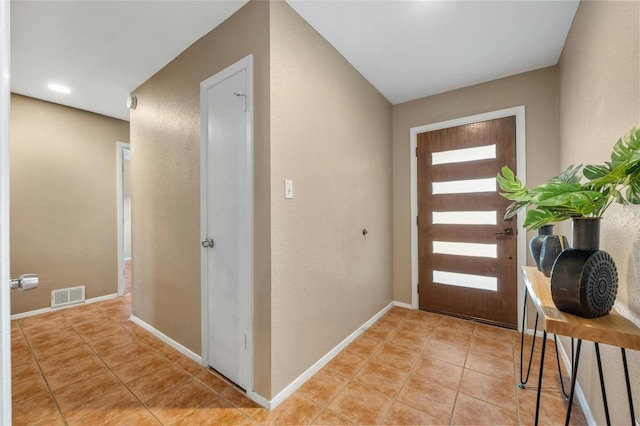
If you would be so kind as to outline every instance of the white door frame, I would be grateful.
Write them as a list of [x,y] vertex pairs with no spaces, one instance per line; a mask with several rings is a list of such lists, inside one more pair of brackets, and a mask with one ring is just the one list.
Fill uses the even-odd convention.
[[[200,164],[200,192],[201,242],[210,237],[207,232],[207,184],[208,116],[207,89],[245,69],[247,74],[246,102],[247,114],[246,142],[247,170],[245,178],[249,188],[245,204],[241,203],[241,216],[250,218],[246,224],[251,240],[251,251],[248,263],[241,266],[247,271],[250,278],[249,282],[239,283],[240,304],[239,321],[246,337],[246,356],[240,360],[240,373],[246,391],[249,396],[253,397],[253,214],[253,167],[253,158],[254,154],[253,143],[253,55],[249,55],[204,81],[200,85],[201,127]],[[208,294],[209,295],[207,259],[207,248],[201,248],[201,303],[202,321],[201,325],[202,355],[203,365],[207,367],[209,356],[208,350],[209,336]]]
[[130,144],[121,142],[116,142],[117,169],[117,248],[118,270],[118,288],[117,292],[118,296],[122,296],[125,290],[124,267],[124,232],[125,234],[124,224],[124,162],[130,155]]
[[11,352],[10,299],[9,212],[9,139],[10,105],[10,0],[0,0],[0,132],[0,378],[0,424],[7,425],[12,424],[11,411],[12,407],[11,392]]
[[[410,128],[410,160],[411,192],[411,264],[412,308],[419,309],[418,288],[418,229],[416,219],[418,213],[417,202],[418,197],[417,190],[417,162],[416,151],[418,134],[431,131],[516,115],[516,160],[517,174],[521,181],[526,185],[526,157],[525,106],[514,107],[441,122]],[[517,265],[526,265],[526,232],[521,229],[524,222],[524,215],[520,214],[517,218]],[[524,281],[518,270],[517,277],[517,293],[518,329],[520,330],[522,322],[522,312],[524,293]]]

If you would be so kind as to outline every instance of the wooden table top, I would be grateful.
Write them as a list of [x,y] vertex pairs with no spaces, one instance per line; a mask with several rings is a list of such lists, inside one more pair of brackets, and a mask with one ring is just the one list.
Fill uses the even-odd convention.
[[542,325],[547,332],[570,337],[636,350],[640,350],[640,329],[629,320],[613,310],[607,315],[603,317],[588,319],[558,310],[552,298],[550,286],[550,279],[535,267],[523,266],[522,269],[524,280],[528,290],[530,298],[538,311]]

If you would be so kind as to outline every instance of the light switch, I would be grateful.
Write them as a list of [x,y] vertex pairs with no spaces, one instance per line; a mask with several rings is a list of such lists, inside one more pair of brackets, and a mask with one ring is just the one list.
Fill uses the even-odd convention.
[[285,180],[285,199],[293,199],[293,181],[291,180]]

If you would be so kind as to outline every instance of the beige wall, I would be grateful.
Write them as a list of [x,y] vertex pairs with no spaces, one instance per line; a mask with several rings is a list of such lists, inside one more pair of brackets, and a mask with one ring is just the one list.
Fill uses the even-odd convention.
[[410,202],[410,128],[522,105],[525,105],[526,135],[526,151],[527,183],[533,185],[541,183],[549,177],[557,174],[558,165],[557,158],[558,147],[557,126],[557,67],[551,67],[521,74],[393,106],[393,266],[394,300],[411,304],[411,257],[410,234],[411,219]]
[[269,4],[265,2],[250,2],[217,28],[198,41],[137,89],[138,108],[131,112],[133,228],[132,240],[133,314],[196,353],[201,354],[200,209],[200,127],[199,83],[249,54],[254,54],[254,160],[255,164],[254,241],[254,390],[266,397],[270,397],[270,344],[270,195],[269,170]]
[[[560,168],[573,164],[601,163],[608,159],[615,141],[640,121],[640,67],[639,47],[640,3],[636,2],[581,2],[569,33],[559,64],[559,102]],[[609,252],[616,262],[619,275],[619,286],[616,308],[640,326],[640,206],[624,207],[615,205],[606,212],[601,228],[601,248]],[[629,424],[629,416],[619,351],[608,346],[602,349],[612,424]],[[580,365],[579,384],[586,394],[597,424],[603,424],[605,420],[600,393],[600,388],[592,343],[585,343]],[[640,354],[636,351],[629,351],[629,359],[636,414],[640,412],[640,380]],[[565,348],[570,349],[570,344],[564,340]]]
[[[250,53],[254,54],[255,130],[254,340],[254,390],[270,399],[391,301],[391,105],[332,48],[284,2],[250,2],[231,18],[195,44],[135,91],[139,107],[131,114],[133,224],[133,312],[138,317],[197,353],[200,348],[199,83]],[[294,179],[295,199],[283,200],[283,179]],[[361,233],[365,227],[369,232],[366,238]]]
[[129,141],[129,124],[123,121],[18,95],[11,95],[11,127],[10,131],[11,179],[10,193],[11,271],[15,277],[25,273],[38,273],[41,282],[37,289],[24,293],[16,291],[11,293],[11,309],[14,314],[50,307],[52,290],[85,284],[87,299],[117,293],[116,143]]
[[[391,278],[392,198],[391,104],[349,64],[346,60],[284,2],[273,2],[271,6],[271,127],[272,255],[272,348],[273,394],[277,393],[392,300]],[[284,179],[294,180],[294,199],[284,200]],[[365,238],[362,232],[366,227],[368,233]]]

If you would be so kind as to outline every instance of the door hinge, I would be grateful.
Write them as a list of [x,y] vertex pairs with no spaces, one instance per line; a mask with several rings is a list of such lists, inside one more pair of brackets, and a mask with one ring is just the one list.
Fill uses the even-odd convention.
[[418,282],[417,287],[417,292],[419,295],[419,291],[420,287]]
[[419,226],[419,216],[416,216],[416,226]]
[[246,334],[242,337],[244,337],[244,349],[246,352],[247,348],[247,338]]
[[246,112],[247,110],[246,94],[245,94],[241,92],[234,92],[233,94],[237,96],[238,97],[242,97],[243,105],[243,112]]
[[416,146],[415,152],[415,156],[418,157],[418,147]]

